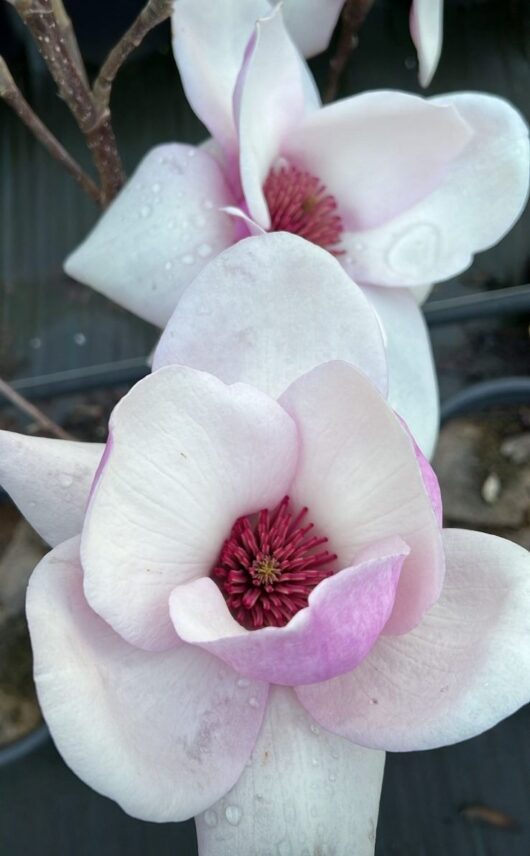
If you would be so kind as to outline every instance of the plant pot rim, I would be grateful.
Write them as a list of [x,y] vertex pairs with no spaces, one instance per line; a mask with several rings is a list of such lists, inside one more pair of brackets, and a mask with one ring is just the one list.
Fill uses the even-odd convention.
[[0,748],[0,767],[1,767],[21,759],[46,743],[50,738],[49,730],[45,723],[41,722],[38,726],[22,737]]

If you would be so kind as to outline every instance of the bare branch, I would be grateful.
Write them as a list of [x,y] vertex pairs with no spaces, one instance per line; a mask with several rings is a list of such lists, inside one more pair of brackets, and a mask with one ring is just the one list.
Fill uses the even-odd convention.
[[9,105],[38,140],[47,150],[70,174],[93,200],[99,203],[100,199],[100,190],[93,180],[89,177],[75,160],[69,154],[33,111],[16,85],[4,60],[0,55],[0,97]]
[[148,0],[146,5],[115,47],[111,50],[100,71],[93,87],[93,92],[96,103],[104,110],[109,107],[112,84],[120,68],[132,51],[136,49],[151,30],[169,17],[172,9],[173,0]]
[[110,119],[109,111],[98,109],[86,81],[84,70],[79,64],[77,43],[73,44],[72,38],[63,17],[61,26],[55,16],[62,6],[61,0],[14,0],[13,5],[31,33],[57,85],[60,97],[65,101],[77,122],[86,139],[101,180],[101,203],[107,205],[123,185],[124,176]]
[[76,63],[88,89],[89,84],[84,63],[81,54],[74,29],[71,20],[64,7],[62,0],[51,0],[54,13],[57,24],[66,43],[67,43],[70,54]]
[[330,68],[327,84],[323,98],[324,103],[328,103],[336,97],[340,82],[351,53],[358,43],[358,33],[375,0],[346,0],[341,15],[340,32],[336,51],[329,64]]
[[68,440],[76,439],[58,425],[38,408],[21,395],[11,386],[7,382],[0,378],[0,395],[5,397],[9,401],[16,407],[23,412],[40,425],[42,429],[51,434],[59,439]]

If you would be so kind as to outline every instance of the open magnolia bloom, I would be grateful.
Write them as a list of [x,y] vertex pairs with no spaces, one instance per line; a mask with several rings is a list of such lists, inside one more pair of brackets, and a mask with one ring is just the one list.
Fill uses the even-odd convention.
[[381,287],[426,287],[468,268],[474,253],[496,243],[510,228],[524,207],[528,184],[528,132],[520,115],[503,99],[476,93],[463,93],[427,99],[396,91],[371,91],[321,107],[311,74],[286,31],[280,7],[256,25],[241,62],[241,45],[248,30],[251,4],[178,0],[174,14],[174,50],[189,100],[214,139],[199,148],[174,143],[151,150],[87,239],[67,260],[66,271],[149,321],[164,326],[188,283],[193,280],[208,259],[250,232],[289,231],[332,252],[357,283]]
[[[465,739],[489,727],[527,701],[530,694],[530,558],[524,549],[490,535],[440,529],[440,501],[436,479],[402,424],[369,379],[348,363],[334,362],[317,367],[293,382],[277,400],[247,384],[226,385],[212,375],[182,366],[165,366],[137,384],[113,411],[108,444],[94,480],[86,456],[71,476],[77,445],[0,433],[2,480],[30,517],[38,513],[41,531],[58,544],[39,564],[30,582],[27,605],[40,703],[55,741],[66,761],[83,780],[140,819],[171,822],[197,815],[200,853],[220,856],[267,851],[351,854],[372,854],[385,750],[423,749]],[[89,501],[73,538],[72,506],[80,510]]]

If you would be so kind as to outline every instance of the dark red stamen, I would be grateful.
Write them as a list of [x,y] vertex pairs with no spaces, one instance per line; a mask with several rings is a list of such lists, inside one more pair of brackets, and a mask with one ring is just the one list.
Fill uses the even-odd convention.
[[298,235],[326,249],[335,255],[341,254],[340,241],[343,231],[342,219],[337,212],[337,202],[317,177],[292,165],[270,170],[263,188],[271,219],[271,231],[287,231]]
[[267,508],[252,517],[246,516],[236,520],[213,569],[212,575],[224,595],[231,613],[241,625],[250,630],[268,626],[284,626],[301,609],[307,605],[309,595],[316,585],[334,572],[331,566],[338,556],[326,550],[317,550],[329,539],[308,534],[314,528],[312,523],[301,525],[309,509],[303,508],[295,517],[290,510],[290,498],[286,496],[272,514]]

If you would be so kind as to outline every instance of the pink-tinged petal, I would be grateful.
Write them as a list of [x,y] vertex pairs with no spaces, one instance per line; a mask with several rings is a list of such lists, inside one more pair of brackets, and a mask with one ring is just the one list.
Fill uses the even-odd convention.
[[226,251],[209,264],[184,294],[161,339],[154,360],[154,367],[180,363],[210,372],[228,383],[238,381],[246,382],[276,397],[297,377],[316,366],[332,359],[342,359],[355,365],[368,375],[382,392],[386,392],[386,362],[382,336],[377,317],[362,292],[344,272],[333,256],[315,245],[288,233],[271,233],[265,236],[247,239]]
[[306,66],[286,31],[280,6],[276,6],[269,17],[258,22],[255,36],[249,46],[236,91],[235,103],[236,117],[239,132],[241,181],[246,203],[251,217],[266,230],[270,227],[270,217],[262,187],[270,169],[280,153],[283,142],[308,114],[315,112],[319,105],[319,100],[315,85]]
[[320,729],[297,702],[291,689],[272,687],[263,726],[249,764],[236,785],[224,798],[196,819],[198,842],[200,856],[229,856],[271,853],[300,855],[308,854],[336,854],[342,856],[373,856],[379,802],[384,766],[384,753],[363,749]]
[[518,218],[526,203],[529,177],[528,129],[520,114],[506,102],[493,96],[474,93],[439,96],[429,102],[433,105],[452,106],[473,131],[473,137],[461,154],[453,160],[430,194],[379,228],[361,231],[356,228],[343,238],[348,270],[357,282],[383,285],[422,286],[454,276],[464,270],[471,264],[474,254],[491,246],[501,239]]
[[237,136],[233,112],[233,95],[247,45],[258,19],[270,13],[269,3],[265,0],[216,0],[212,2],[198,2],[194,0],[179,0],[175,4],[172,18],[173,50],[187,97],[194,111],[211,133],[221,144],[227,153],[235,153],[237,149]]
[[411,440],[398,418],[370,382],[354,368],[344,363],[334,362],[317,368],[293,383],[279,401],[296,423],[299,435],[299,454],[296,474],[290,493],[293,505],[308,505],[312,522],[329,538],[328,548],[337,554],[340,566],[349,566],[360,549],[389,536],[400,536],[412,550],[402,569],[393,611],[384,633],[404,633],[418,624],[424,613],[438,598],[443,580],[444,564],[440,531],[426,491]]
[[379,636],[392,610],[401,567],[410,550],[400,538],[392,538],[373,546],[368,557],[361,556],[355,564],[323,580],[310,594],[308,607],[300,611],[283,627],[267,627],[256,630],[246,630],[230,614],[219,588],[212,579],[203,578],[175,589],[171,596],[170,605],[172,619],[179,637],[185,641],[199,646],[217,656],[245,676],[275,684],[294,685],[322,681],[355,668],[367,655]]
[[395,751],[406,751],[432,748],[470,738],[489,728],[530,700],[530,557],[529,552],[509,541],[478,532],[446,529],[444,539],[447,561],[447,573],[441,598],[415,630],[400,638],[381,638],[367,659],[355,671],[329,682],[298,689],[299,698],[311,714],[325,727],[363,745]]
[[223,542],[238,516],[276,505],[287,492],[296,464],[296,430],[292,421],[276,402],[249,386],[239,385],[228,387],[214,377],[185,367],[167,367],[141,381],[119,402],[110,420],[112,447],[89,504],[82,537],[82,561],[85,574],[85,592],[90,605],[126,640],[149,650],[161,650],[177,643],[169,615],[169,596],[175,585],[209,574]]
[[233,219],[220,209],[235,202],[218,162],[203,149],[177,144],[168,144],[153,149],[143,160],[123,190],[104,214],[83,244],[72,253],[65,263],[65,270],[70,276],[90,286],[151,323],[163,326],[170,316],[182,292],[199,272],[209,258],[231,244],[235,237]]
[[346,231],[355,232],[373,227],[389,220],[424,198],[438,186],[448,167],[465,148],[473,134],[468,124],[450,104],[438,104],[414,95],[396,91],[377,91],[355,96],[336,102],[308,115],[304,121],[299,120],[283,145],[281,153],[291,161],[319,178],[337,201]]
[[326,50],[345,0],[284,0],[283,7],[283,13],[286,27],[291,37],[304,56],[311,57]]
[[388,403],[403,418],[419,446],[429,459],[433,454],[439,431],[439,402],[438,387],[430,339],[423,315],[409,290],[379,288],[366,286],[363,291],[376,311],[381,323],[385,341],[388,369]]
[[407,426],[405,422],[402,423],[410,438],[420,470],[425,489],[429,497],[434,514],[439,527],[442,528],[443,522],[443,507],[440,486],[436,475],[428,460],[423,454]]
[[14,432],[0,431],[0,484],[9,494],[27,520],[45,541],[53,546],[80,533],[91,485],[104,449],[103,444],[75,442],[26,436]]
[[443,36],[443,0],[413,0],[410,15],[410,32],[417,51],[419,64],[419,76],[420,84],[424,87],[429,86],[437,67],[441,55]]
[[55,742],[66,762],[89,786],[118,802],[128,814],[150,821],[177,821],[193,816],[218,799],[237,781],[255,744],[267,700],[267,685],[246,683],[242,688],[235,673],[203,651],[186,645],[164,654],[152,654],[130,646],[90,609],[83,596],[78,537],[57,547],[37,566],[28,588],[27,611],[33,649],[36,684],[40,703]]

